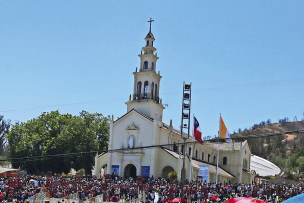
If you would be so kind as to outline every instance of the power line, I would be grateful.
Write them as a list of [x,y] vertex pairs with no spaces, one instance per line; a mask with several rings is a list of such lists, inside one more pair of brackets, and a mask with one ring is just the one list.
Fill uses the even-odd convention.
[[[211,92],[218,91],[225,91],[239,89],[243,89],[259,87],[272,86],[286,84],[292,84],[297,83],[304,82],[304,79],[295,79],[291,80],[273,81],[270,82],[258,83],[257,83],[238,85],[221,87],[209,88],[192,90],[195,92],[200,92],[213,91]],[[109,99],[92,101],[82,102],[73,103],[61,104],[45,106],[38,107],[34,107],[22,109],[13,109],[0,111],[2,113],[18,111],[32,110],[39,109],[51,108],[58,107],[71,106],[85,104],[99,103],[110,102],[119,102],[125,100],[125,98],[115,98],[113,99]],[[160,94],[163,96],[168,95],[176,95],[181,93],[179,92],[171,92],[169,93]]]
[[[4,159],[0,160],[0,161],[19,160],[27,160],[44,158],[48,158],[64,156],[80,155],[84,154],[99,153],[107,152],[111,153],[115,152],[132,151],[138,149],[144,149],[148,148],[161,147],[175,145],[173,144],[164,144],[162,145],[152,145],[140,147],[129,148],[125,148],[109,150],[105,151],[106,150],[94,151],[83,152],[71,153],[58,154],[50,155],[37,156],[27,157],[16,158]],[[184,144],[182,143],[174,143],[177,145]],[[191,143],[195,143],[193,142],[188,142]]]
[[[40,159],[45,158],[49,159],[50,158],[58,158],[66,156],[72,156],[88,154],[99,153],[99,154],[108,152],[109,153],[119,152],[123,153],[127,153],[127,151],[146,149],[158,147],[162,148],[164,147],[178,145],[183,145],[184,143],[182,142],[180,143],[168,144],[156,145],[152,145],[139,147],[129,148],[123,148],[110,150],[104,151],[106,150],[92,151],[83,152],[71,153],[58,154],[50,155],[37,156],[29,157],[12,158],[8,159],[1,159],[0,161],[9,161],[13,163],[19,162],[36,161],[36,159]],[[286,134],[297,133],[304,133],[304,129],[300,129],[292,131],[287,131],[275,133],[268,133],[252,135],[234,137],[230,139],[234,140],[250,138],[259,138],[268,137]],[[217,141],[225,142],[225,139],[219,138],[218,137],[211,140],[205,140],[202,142],[219,142]],[[186,144],[192,144],[199,143],[199,141],[193,141],[189,142],[186,142]]]
[[241,136],[237,136],[231,139],[238,139],[251,138],[255,138],[268,137],[280,135],[286,134],[299,133],[304,133],[304,129],[300,129],[292,131],[287,131],[275,133],[271,133],[257,134],[251,135]]
[[18,110],[14,109],[9,110],[1,111],[0,112],[4,113],[7,112],[17,111],[32,110],[38,109],[51,108],[56,107],[69,106],[85,104],[99,103],[102,102],[117,102],[122,100],[122,98],[118,98],[118,99],[99,100],[95,101],[82,102],[74,103],[65,104],[53,105],[48,106],[34,107],[22,109]]

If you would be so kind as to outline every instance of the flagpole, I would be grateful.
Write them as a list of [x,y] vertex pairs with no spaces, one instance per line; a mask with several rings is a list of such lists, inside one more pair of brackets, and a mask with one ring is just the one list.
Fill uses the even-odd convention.
[[[193,147],[193,141],[194,131],[194,127],[193,128],[192,133],[193,131],[192,135],[192,139],[191,137],[192,141],[192,145],[191,150],[192,148],[191,153],[190,162],[190,166],[189,169],[190,167],[189,181],[190,183],[191,179],[192,167],[192,157],[194,148]],[[194,123],[194,113],[193,115],[193,121]],[[195,125],[193,123],[193,126]]]
[[[216,185],[218,182],[218,171],[219,157],[219,144],[220,130],[220,118],[219,121],[219,125],[218,140],[218,150],[217,161],[216,176]],[[220,117],[221,119],[221,115],[220,113]]]

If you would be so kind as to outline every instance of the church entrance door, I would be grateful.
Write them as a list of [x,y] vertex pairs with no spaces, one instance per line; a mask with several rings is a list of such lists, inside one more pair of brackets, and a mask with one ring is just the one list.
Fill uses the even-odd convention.
[[167,166],[163,168],[162,173],[162,177],[164,178],[168,178],[168,174],[173,171],[175,170],[170,166]]
[[129,164],[125,167],[124,172],[124,177],[129,178],[129,177],[136,178],[136,168],[133,164]]

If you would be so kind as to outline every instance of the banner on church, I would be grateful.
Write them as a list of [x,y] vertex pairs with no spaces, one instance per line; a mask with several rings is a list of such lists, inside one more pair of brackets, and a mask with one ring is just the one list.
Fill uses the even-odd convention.
[[203,182],[207,181],[205,182],[209,183],[209,165],[200,165],[199,167],[199,171],[198,176],[204,177],[203,178]]
[[150,166],[141,166],[141,175],[144,177],[148,177],[146,176],[150,177]]
[[111,171],[111,175],[119,175],[119,165],[112,165]]

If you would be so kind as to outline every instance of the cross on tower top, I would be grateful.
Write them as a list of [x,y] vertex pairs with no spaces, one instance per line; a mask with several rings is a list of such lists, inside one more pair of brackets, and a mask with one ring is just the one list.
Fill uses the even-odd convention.
[[151,17],[150,20],[151,21],[146,21],[150,23],[150,32],[151,30],[151,24],[154,20],[153,21]]

